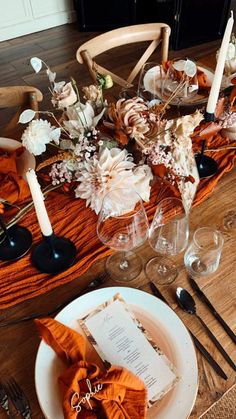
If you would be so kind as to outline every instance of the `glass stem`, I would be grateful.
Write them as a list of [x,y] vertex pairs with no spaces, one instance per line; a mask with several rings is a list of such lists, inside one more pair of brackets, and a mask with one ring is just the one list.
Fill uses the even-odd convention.
[[127,252],[123,251],[121,253],[121,259],[120,264],[119,266],[121,270],[123,270],[127,269],[129,265],[127,260],[126,259],[126,253]]

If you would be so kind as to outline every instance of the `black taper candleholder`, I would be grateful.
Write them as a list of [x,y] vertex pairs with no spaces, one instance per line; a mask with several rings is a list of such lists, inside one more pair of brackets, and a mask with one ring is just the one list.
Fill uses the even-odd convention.
[[9,260],[13,261],[18,259],[22,257],[27,253],[30,248],[32,244],[32,236],[30,232],[27,228],[20,226],[16,224],[8,228],[5,223],[2,216],[0,216],[0,225],[3,231],[3,232],[0,236],[0,260],[6,261]]
[[57,236],[53,233],[49,236],[43,236],[43,241],[38,244],[35,248],[32,254],[32,262],[37,269],[41,272],[55,274],[64,271],[74,263],[76,258],[76,247],[69,239],[62,237]]
[[201,152],[195,155],[195,159],[199,175],[200,178],[205,178],[209,177],[213,175],[217,172],[218,168],[218,165],[216,161],[212,158],[204,154],[206,144],[206,140],[202,140]]
[[210,113],[206,111],[205,110],[204,118],[205,122],[214,122],[215,120],[215,115],[214,113]]

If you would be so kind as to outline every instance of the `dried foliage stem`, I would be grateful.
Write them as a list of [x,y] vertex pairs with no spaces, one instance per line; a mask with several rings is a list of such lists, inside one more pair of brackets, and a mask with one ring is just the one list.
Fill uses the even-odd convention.
[[234,146],[230,147],[224,147],[216,149],[207,149],[205,150],[206,154],[208,152],[218,152],[227,150],[236,149],[236,147],[232,147]]
[[[33,201],[30,201],[30,202],[17,212],[17,213],[7,224],[7,226],[8,228],[15,224],[21,219],[30,211],[34,204],[33,205]],[[50,185],[41,190],[44,196],[45,196],[50,192],[56,189],[62,185]]]

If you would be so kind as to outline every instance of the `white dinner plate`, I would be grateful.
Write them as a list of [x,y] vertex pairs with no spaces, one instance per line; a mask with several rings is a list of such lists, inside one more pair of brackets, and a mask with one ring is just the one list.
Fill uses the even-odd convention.
[[[17,169],[17,173],[21,176],[26,180],[26,175],[25,177],[26,171],[30,168],[35,169],[36,163],[35,158],[29,151],[25,149],[25,150],[18,159],[17,157],[16,163]],[[0,138],[0,148],[4,149],[8,151],[12,151],[22,146],[21,142],[12,139],[1,137]]]
[[[198,385],[198,372],[196,354],[191,338],[186,328],[178,316],[164,303],[155,297],[145,292],[127,287],[111,287],[97,290],[84,295],[76,299],[62,310],[56,317],[58,321],[81,333],[83,333],[77,320],[87,314],[88,312],[109,299],[114,295],[119,292],[130,308],[150,334],[153,339],[170,360],[176,367],[181,378],[174,388],[170,391],[159,401],[148,410],[148,418],[169,419],[184,419],[188,417],[194,405],[197,393]],[[58,377],[66,367],[51,348],[42,341],[40,344],[37,355],[35,369],[35,379],[36,391],[40,406],[44,414],[47,419],[63,419],[63,415],[62,408],[57,380]]]
[[[160,90],[161,91],[160,65],[156,65],[158,66],[153,67],[147,71],[145,75],[143,80],[144,88],[151,93],[155,95],[161,100]],[[192,106],[199,105],[203,104],[207,102],[209,96],[209,92],[204,93],[203,91],[199,91],[195,96],[191,97],[180,105],[183,106]],[[204,66],[199,66],[198,64],[197,68],[205,73],[207,81],[207,85],[210,89],[214,76],[214,72],[208,68]],[[233,84],[230,83],[230,79],[223,76],[221,87],[221,91]],[[178,99],[173,99],[171,103],[173,105],[178,105],[179,103]]]

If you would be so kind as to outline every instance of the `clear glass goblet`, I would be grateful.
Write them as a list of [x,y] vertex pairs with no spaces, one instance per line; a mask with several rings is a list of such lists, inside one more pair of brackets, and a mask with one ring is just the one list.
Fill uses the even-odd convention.
[[191,103],[192,98],[198,93],[198,89],[197,67],[193,60],[183,59],[174,60],[170,65],[163,80],[162,85],[162,98],[164,102],[168,101],[170,103],[176,105],[180,105],[187,104]]
[[148,62],[143,65],[141,70],[138,84],[137,95],[146,101],[151,102],[151,106],[155,100],[155,103],[161,103],[161,99],[162,93],[161,95],[162,83],[162,75],[165,75],[162,71],[162,66],[154,62]]
[[184,258],[185,267],[192,276],[203,276],[208,275],[216,271],[219,265],[221,254],[222,249],[224,241],[223,235],[217,230],[210,227],[201,227],[196,230],[193,236],[193,240],[189,245],[185,253]]
[[174,281],[178,274],[178,269],[169,257],[170,256],[174,256],[182,252],[187,246],[189,234],[189,227],[188,216],[180,199],[173,197],[162,199],[158,205],[152,222],[149,231],[149,242],[151,247],[161,256],[155,257],[148,262],[146,266],[146,274],[149,279],[159,284],[169,284]]
[[224,230],[228,231],[235,230],[236,230],[236,210],[232,209],[226,212],[223,218],[223,226]]
[[143,244],[147,238],[148,232],[148,221],[142,200],[138,194],[134,190],[127,188],[120,188],[112,190],[105,195],[99,215],[97,225],[97,234],[102,243],[117,251],[106,259],[106,269],[113,280],[121,282],[124,281],[129,281],[137,277],[140,273],[142,269],[142,259],[131,250]]

